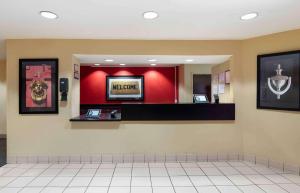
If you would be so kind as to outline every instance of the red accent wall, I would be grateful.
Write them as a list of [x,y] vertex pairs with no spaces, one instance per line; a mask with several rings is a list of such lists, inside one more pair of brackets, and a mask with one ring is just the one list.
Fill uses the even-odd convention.
[[126,75],[126,76],[143,75],[144,77],[144,103],[174,103],[178,96],[178,81],[176,77],[177,72],[176,67],[101,67],[81,66],[80,71],[80,104],[94,104],[117,103],[114,101],[106,101],[106,76],[111,75],[111,76]]

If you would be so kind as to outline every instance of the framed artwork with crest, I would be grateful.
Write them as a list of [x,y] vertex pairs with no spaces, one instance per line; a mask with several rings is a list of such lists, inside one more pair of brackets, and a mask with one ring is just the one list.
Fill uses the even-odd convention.
[[257,109],[272,109],[279,110],[300,111],[300,51],[291,51],[289,52],[275,53],[271,54],[259,55],[257,58]]
[[58,114],[58,59],[20,59],[19,62],[19,114]]

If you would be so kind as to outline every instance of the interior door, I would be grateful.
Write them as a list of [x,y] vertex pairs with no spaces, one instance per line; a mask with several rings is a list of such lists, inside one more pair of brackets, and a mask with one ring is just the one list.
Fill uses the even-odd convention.
[[206,97],[207,95],[209,101],[211,102],[211,74],[194,74],[193,77],[193,94],[206,94]]

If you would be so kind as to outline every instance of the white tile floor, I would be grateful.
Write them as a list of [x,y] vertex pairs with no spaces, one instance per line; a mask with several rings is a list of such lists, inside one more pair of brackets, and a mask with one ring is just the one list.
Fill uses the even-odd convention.
[[233,193],[237,192],[254,193],[279,193],[283,192],[300,193],[300,176],[288,173],[281,172],[276,169],[270,169],[261,165],[257,165],[247,162],[233,162],[209,162],[187,163],[145,163],[95,164],[9,164],[0,168],[0,193],[86,193],[221,193]]

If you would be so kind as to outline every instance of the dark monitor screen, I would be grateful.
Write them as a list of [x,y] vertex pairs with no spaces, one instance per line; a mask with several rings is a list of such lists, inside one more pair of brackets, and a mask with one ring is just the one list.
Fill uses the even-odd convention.
[[193,102],[196,103],[209,103],[207,96],[204,94],[195,94],[193,98]]
[[99,118],[101,113],[101,109],[89,109],[87,113],[86,112],[86,117],[89,118]]

